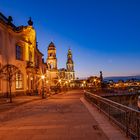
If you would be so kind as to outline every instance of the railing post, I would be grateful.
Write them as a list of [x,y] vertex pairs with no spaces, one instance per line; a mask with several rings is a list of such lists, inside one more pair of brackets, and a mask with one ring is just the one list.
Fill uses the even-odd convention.
[[128,138],[129,134],[129,113],[130,112],[126,111],[126,116],[125,114],[126,120],[126,135]]
[[101,113],[101,103],[99,99],[99,110]]
[[108,103],[108,109],[109,119],[110,121],[110,105]]
[[137,136],[138,140],[140,139],[140,123],[139,116],[138,115],[140,114],[137,114]]

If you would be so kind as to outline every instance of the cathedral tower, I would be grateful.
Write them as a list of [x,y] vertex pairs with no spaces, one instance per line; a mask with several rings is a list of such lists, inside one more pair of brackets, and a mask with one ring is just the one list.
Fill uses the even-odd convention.
[[67,79],[70,80],[74,80],[75,78],[74,65],[74,63],[72,57],[72,53],[71,49],[69,49],[67,55],[67,61],[66,65],[67,69]]
[[48,67],[47,76],[48,74],[48,80],[52,81],[51,82],[51,84],[50,82],[51,86],[55,86],[56,82],[57,84],[58,76],[57,62],[56,53],[56,48],[53,42],[51,42],[48,47],[48,53],[47,51],[48,55],[46,62]]
[[51,42],[48,47],[48,54],[47,61],[48,69],[51,70],[57,70],[57,63],[56,52],[56,48],[53,42]]

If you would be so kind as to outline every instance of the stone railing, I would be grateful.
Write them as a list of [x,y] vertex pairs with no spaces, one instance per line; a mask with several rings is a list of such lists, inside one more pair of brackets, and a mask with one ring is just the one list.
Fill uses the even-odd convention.
[[102,97],[91,93],[89,92],[85,92],[84,96],[86,100],[93,104],[95,106],[99,109],[99,111],[103,112],[106,116],[123,130],[126,134],[126,135],[130,137],[134,140],[140,140],[140,112],[138,111],[123,105],[118,103]]

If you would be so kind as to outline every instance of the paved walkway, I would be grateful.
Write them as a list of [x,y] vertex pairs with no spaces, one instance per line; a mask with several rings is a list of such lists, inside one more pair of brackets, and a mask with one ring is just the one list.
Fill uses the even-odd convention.
[[86,107],[79,99],[83,96],[83,92],[79,91],[73,91],[63,94],[55,95],[52,97],[48,99],[40,100],[28,103],[21,106],[16,107],[6,112],[1,113],[0,118],[0,140],[106,140],[110,139],[108,137],[103,131],[100,127],[99,123],[95,120]]
[[42,99],[41,98],[41,96],[16,96],[18,97],[13,97],[12,100],[14,102],[10,103],[10,99],[8,98],[0,98],[0,113],[1,113],[14,108],[21,105],[34,101]]

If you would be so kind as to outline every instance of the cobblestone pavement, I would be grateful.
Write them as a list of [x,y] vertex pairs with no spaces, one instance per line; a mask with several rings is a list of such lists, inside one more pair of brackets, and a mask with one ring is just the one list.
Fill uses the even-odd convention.
[[81,97],[83,93],[80,91],[73,91],[63,94],[55,95],[49,99],[45,99],[32,102],[13,108],[13,109],[6,112],[1,113],[0,118],[0,140],[106,140],[108,139],[104,133],[103,133],[98,124],[93,118],[89,112],[80,100],[80,96]]
[[10,110],[18,106],[20,106],[24,104],[38,100],[41,100],[41,97],[39,96],[16,96],[18,97],[14,97],[12,100],[14,101],[11,103],[10,104],[10,99],[8,98],[0,98],[0,113]]

